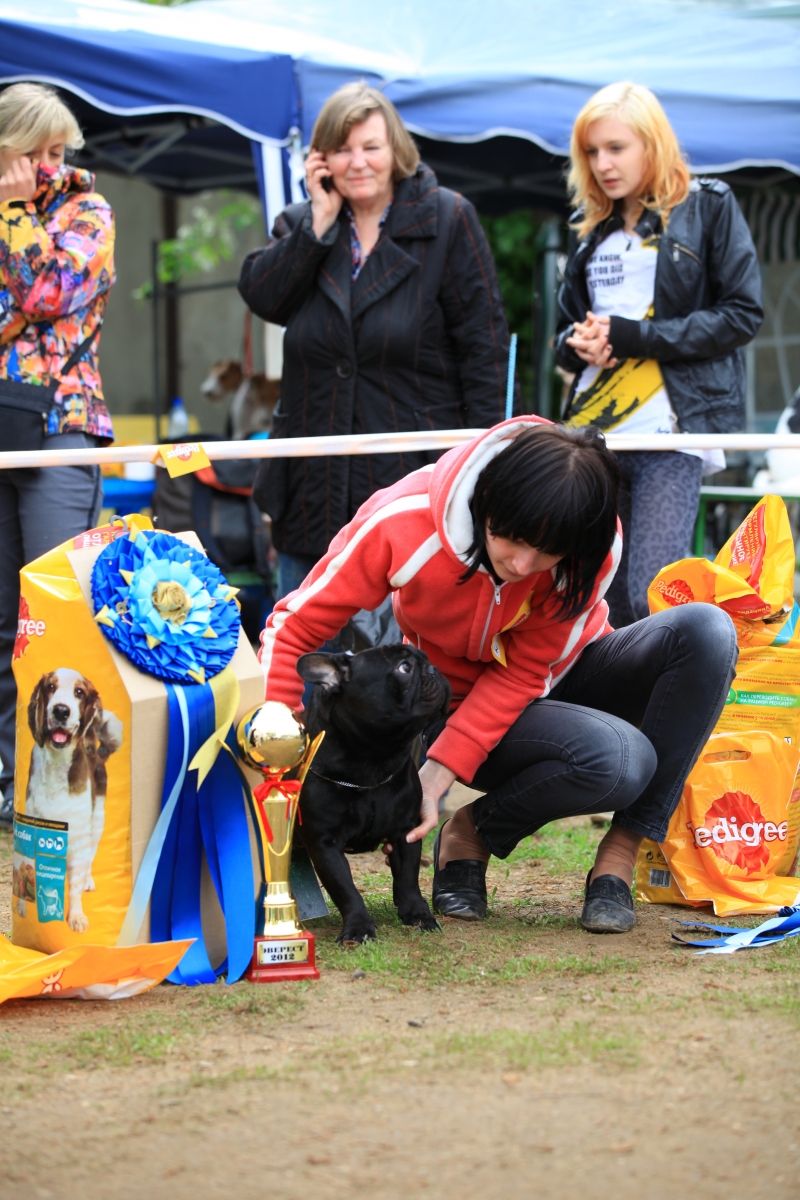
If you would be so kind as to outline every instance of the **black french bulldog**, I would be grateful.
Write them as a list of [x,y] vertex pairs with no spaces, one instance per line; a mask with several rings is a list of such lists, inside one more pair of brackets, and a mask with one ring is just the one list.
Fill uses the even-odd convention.
[[429,931],[439,927],[419,889],[421,842],[407,843],[406,836],[420,821],[422,789],[411,755],[413,740],[429,723],[449,713],[451,687],[423,652],[405,644],[369,648],[355,655],[319,652],[301,655],[296,668],[302,678],[315,684],[304,722],[312,738],[325,729],[325,737],[305,781],[300,802],[302,823],[298,831],[319,877],[341,913],[344,921],[338,942],[361,942],[376,937],[376,926],[354,884],[345,854],[372,851],[386,840],[393,846],[389,858],[393,879],[393,897],[401,922]]

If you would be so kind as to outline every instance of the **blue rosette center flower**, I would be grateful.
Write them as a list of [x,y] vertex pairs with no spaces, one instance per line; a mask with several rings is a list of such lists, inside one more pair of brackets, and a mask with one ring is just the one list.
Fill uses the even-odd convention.
[[143,672],[173,683],[204,682],[228,665],[237,646],[240,622],[236,593],[227,583],[219,568],[201,553],[174,536],[160,531],[132,530],[130,536],[117,537],[99,554],[92,572],[92,594],[96,620],[111,642]]

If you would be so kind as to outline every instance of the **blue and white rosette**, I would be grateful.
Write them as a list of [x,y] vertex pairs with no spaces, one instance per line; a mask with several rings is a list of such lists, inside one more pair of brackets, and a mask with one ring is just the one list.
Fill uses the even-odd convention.
[[129,537],[116,538],[98,555],[91,578],[95,619],[111,642],[142,671],[172,683],[203,683],[220,672],[232,659],[238,641],[240,618],[235,589],[228,585],[218,567],[208,558],[173,535],[162,532],[138,530],[134,540]]
[[[169,978],[171,982],[189,985],[212,983],[224,972],[230,984],[242,976],[252,957],[255,926],[254,884],[247,813],[249,791],[236,762],[232,728],[239,701],[239,683],[229,665],[237,647],[241,620],[235,592],[213,562],[178,538],[164,532],[131,528],[128,536],[117,537],[97,556],[92,575],[92,595],[96,621],[107,638],[141,671],[165,682],[167,695],[168,739],[161,812],[141,863],[117,945],[136,943],[149,905],[152,940],[192,939],[192,944]],[[201,883],[204,857],[225,919],[228,954],[223,964],[212,964],[205,944],[201,908]]]

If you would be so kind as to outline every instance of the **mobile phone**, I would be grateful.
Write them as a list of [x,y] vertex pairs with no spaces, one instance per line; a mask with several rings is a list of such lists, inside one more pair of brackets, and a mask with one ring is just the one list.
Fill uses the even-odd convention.
[[332,176],[324,176],[326,177],[321,177],[320,182],[323,189],[329,194],[332,190],[334,185]]

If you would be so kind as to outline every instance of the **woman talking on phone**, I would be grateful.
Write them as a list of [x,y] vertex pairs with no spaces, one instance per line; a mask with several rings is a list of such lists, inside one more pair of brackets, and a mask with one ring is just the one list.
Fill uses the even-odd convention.
[[[278,217],[268,246],[249,255],[243,266],[239,289],[248,306],[263,320],[286,326],[281,401],[274,420],[273,436],[335,435],[491,426],[503,417],[509,336],[491,252],[473,206],[460,195],[438,186],[434,173],[420,163],[418,151],[390,100],[364,84],[349,84],[327,99],[315,124],[306,165],[307,202],[290,206]],[[264,465],[256,485],[256,499],[273,520],[273,539],[279,554],[279,590],[282,595],[297,588],[337,532],[372,494],[432,460],[427,453],[273,460]]]
[[[66,150],[84,145],[75,116],[51,88],[20,82],[0,93],[0,450],[81,449],[113,441],[112,426],[103,395],[98,362],[98,345],[108,293],[114,282],[114,216],[106,200],[95,192],[92,173],[65,164]],[[16,690],[11,664],[18,617],[20,567],[95,524],[103,495],[99,467],[79,465],[0,471],[0,788],[3,794],[0,824],[12,822]]]
[[[569,186],[576,209],[560,304],[556,349],[559,366],[576,375],[564,416],[567,425],[630,434],[733,431],[743,425],[745,381],[742,349],[755,335],[763,318],[759,269],[754,246],[742,211],[727,184],[713,179],[692,179],[670,124],[656,97],[647,89],[624,81],[597,92],[578,114],[572,134]],[[624,533],[623,558],[607,597],[611,623],[619,628],[648,615],[647,586],[663,566],[689,554],[702,477],[726,466],[722,451],[624,452],[617,455],[622,477],[620,512]]]

